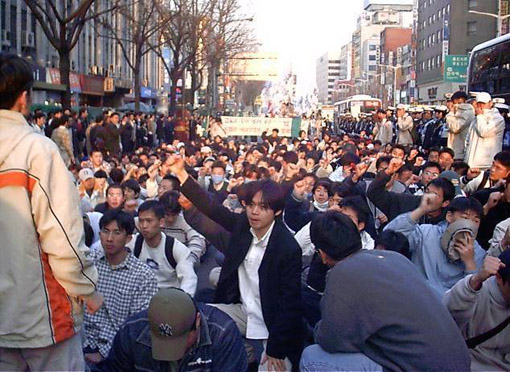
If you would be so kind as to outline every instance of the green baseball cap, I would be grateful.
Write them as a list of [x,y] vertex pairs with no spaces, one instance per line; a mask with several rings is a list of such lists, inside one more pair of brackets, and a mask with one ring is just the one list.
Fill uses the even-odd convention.
[[152,351],[153,358],[157,360],[170,361],[176,361],[182,359],[186,352],[188,335],[192,329],[196,319],[196,307],[191,297],[183,291],[177,288],[160,289],[153,297],[150,302],[148,310],[148,319],[151,333]]

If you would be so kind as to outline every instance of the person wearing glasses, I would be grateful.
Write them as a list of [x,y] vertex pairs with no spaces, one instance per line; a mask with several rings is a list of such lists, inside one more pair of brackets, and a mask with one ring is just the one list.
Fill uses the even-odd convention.
[[152,297],[157,291],[157,279],[151,268],[133,255],[126,247],[127,243],[131,240],[135,226],[134,219],[131,215],[121,210],[116,209],[105,212],[100,221],[100,237],[102,249],[94,249],[91,254],[99,274],[98,287],[105,300],[103,306],[94,314],[86,314],[84,323],[86,338],[84,345],[84,352],[87,363],[96,364],[107,356],[116,333],[127,318],[147,308]]
[[78,195],[57,147],[53,141],[35,132],[25,119],[30,110],[33,79],[32,68],[28,62],[14,55],[0,54],[0,235],[1,239],[0,286],[0,370],[81,370],[85,369],[80,334],[84,301],[89,311],[94,312],[101,306],[102,297],[96,290],[97,272],[92,261],[87,258],[88,250],[84,242],[83,220],[80,212]]

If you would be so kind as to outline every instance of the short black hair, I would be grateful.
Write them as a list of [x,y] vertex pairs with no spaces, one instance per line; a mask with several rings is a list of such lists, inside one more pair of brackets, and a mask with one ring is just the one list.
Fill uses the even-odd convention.
[[375,248],[380,249],[397,252],[403,255],[410,260],[412,258],[410,250],[409,243],[408,239],[401,233],[390,230],[383,230],[377,237],[375,241]]
[[135,228],[135,224],[134,219],[129,213],[125,212],[120,209],[112,209],[114,210],[109,210],[104,213],[99,222],[99,225],[101,229],[113,221],[116,221],[118,226],[120,230],[123,230],[129,235],[133,234]]
[[268,208],[272,210],[276,213],[283,210],[285,203],[284,195],[280,185],[269,179],[248,183],[245,187],[245,201],[247,205],[251,204],[255,195],[260,191],[262,195],[262,203]]
[[452,160],[455,156],[455,155],[454,151],[451,148],[447,147],[443,147],[439,152],[439,156],[440,155],[443,153],[448,153],[452,158]]
[[31,65],[24,59],[12,54],[0,53],[0,109],[10,110],[14,105],[19,96],[25,91],[30,92],[33,86],[34,80]]
[[407,153],[406,149],[403,145],[399,144],[393,144],[391,150],[393,151],[395,149],[399,149],[403,151],[405,155]]
[[226,167],[224,163],[221,161],[216,161],[212,164],[211,169],[211,170],[215,168],[219,168],[223,169],[224,173],[226,171]]
[[182,209],[181,206],[178,201],[180,193],[178,191],[172,190],[164,193],[160,199],[160,201],[164,208],[165,212],[165,214],[175,215],[180,213]]
[[127,188],[128,188],[134,191],[136,195],[139,195],[141,190],[139,183],[135,180],[133,179],[129,179],[121,183],[121,185],[124,189]]
[[444,201],[449,201],[453,200],[456,194],[455,189],[455,187],[450,180],[447,179],[442,177],[438,177],[438,178],[432,180],[427,186],[427,187],[431,185],[441,189],[443,192],[444,197],[443,198]]
[[107,173],[103,170],[99,170],[95,172],[94,175],[95,178],[102,178],[107,179],[108,177]]
[[343,154],[340,159],[340,164],[343,166],[348,166],[352,164],[356,164],[360,163],[361,159],[355,154],[351,152],[347,152]]
[[310,228],[310,234],[311,240],[315,247],[323,251],[334,260],[339,261],[353,253],[359,251],[362,247],[361,236],[356,226],[350,218],[343,214],[335,211],[328,211],[319,214],[312,220]]
[[390,163],[392,158],[391,156],[381,156],[383,157],[379,157],[376,162],[376,169],[380,169],[379,168],[382,163]]
[[330,196],[334,196],[335,194],[343,198],[345,197],[352,196],[353,194],[350,187],[346,184],[343,182],[333,182],[332,186],[331,187],[331,191]]
[[172,190],[175,190],[180,192],[180,182],[178,178],[172,175],[166,175],[163,179],[163,180],[167,180],[171,182],[172,184]]
[[510,151],[501,151],[494,156],[494,161],[498,161],[504,166],[510,168]]
[[161,219],[165,217],[165,210],[163,205],[161,202],[154,200],[148,200],[141,204],[138,209],[138,213],[139,215],[143,212],[152,211],[158,219]]
[[466,162],[462,161],[454,161],[453,165],[452,163],[452,168],[455,172],[459,173],[460,170],[460,176],[465,176],[467,173],[470,167],[469,166]]
[[288,163],[297,164],[298,160],[299,160],[298,157],[297,153],[293,151],[287,151],[282,155],[283,161],[284,161]]
[[35,113],[33,117],[34,120],[37,120],[41,118],[45,118],[47,116],[42,112],[37,112],[39,113]]
[[341,208],[342,207],[349,208],[353,210],[356,214],[359,222],[363,222],[366,226],[369,220],[371,212],[367,204],[360,195],[356,195],[354,196],[349,196],[342,199],[339,204]]
[[423,167],[423,171],[424,170],[428,168],[437,168],[439,171],[440,174],[442,172],[442,168],[440,164],[438,162],[428,161],[428,163],[427,161]]
[[110,177],[113,182],[118,183],[120,184],[123,180],[124,178],[124,174],[121,169],[116,168],[112,168],[110,172]]
[[472,197],[458,197],[453,199],[450,203],[448,207],[448,212],[454,213],[455,212],[465,212],[469,210],[477,213],[479,217],[483,217],[483,208],[480,202],[476,199]]
[[319,178],[315,183],[313,189],[312,188],[312,193],[315,193],[316,189],[320,186],[324,187],[326,190],[328,194],[328,196],[331,196],[331,189],[332,183],[330,179],[328,178]]

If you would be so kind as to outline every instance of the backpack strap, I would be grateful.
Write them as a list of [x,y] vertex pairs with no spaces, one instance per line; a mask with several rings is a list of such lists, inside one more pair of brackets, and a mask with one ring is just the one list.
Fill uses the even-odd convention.
[[133,254],[135,257],[139,258],[141,252],[143,241],[144,240],[142,235],[140,234],[138,234],[138,235],[135,242]]
[[488,331],[480,335],[470,338],[466,340],[466,343],[469,349],[473,349],[474,348],[480,344],[490,339],[498,334],[506,328],[510,323],[510,317],[509,317],[504,320],[504,321]]
[[175,241],[173,237],[166,235],[165,248],[165,253],[168,263],[175,269],[177,265],[177,263],[173,255],[173,248]]
[[483,190],[485,187],[485,185],[489,179],[489,171],[485,171],[483,174],[483,177],[481,182],[476,190],[477,191]]

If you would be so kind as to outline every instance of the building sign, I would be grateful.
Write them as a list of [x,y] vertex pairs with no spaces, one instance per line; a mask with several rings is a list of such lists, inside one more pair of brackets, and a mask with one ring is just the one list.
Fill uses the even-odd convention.
[[104,79],[104,91],[107,92],[114,92],[115,90],[114,79],[109,77],[108,77]]
[[151,99],[152,98],[157,98],[157,91],[149,87],[143,87],[142,85],[141,90],[141,98]]
[[467,80],[467,70],[469,61],[469,57],[466,55],[446,55],[444,61],[444,81],[447,82],[465,83]]
[[[47,68],[46,71],[46,81],[52,84],[62,84],[61,79],[60,70],[55,68]],[[82,89],[80,81],[79,74],[71,72],[69,76],[70,86],[70,90],[74,93],[81,93]]]
[[429,99],[435,99],[437,97],[437,93],[438,89],[437,87],[432,87],[434,88],[429,88],[427,91]]
[[82,86],[82,90],[84,94],[90,95],[103,96],[104,94],[104,78],[99,76],[85,75],[80,75],[80,81]]
[[[504,17],[510,14],[510,0],[500,0],[500,17]],[[502,19],[501,24],[501,26],[500,35],[504,35],[510,33],[510,18],[506,18]]]

